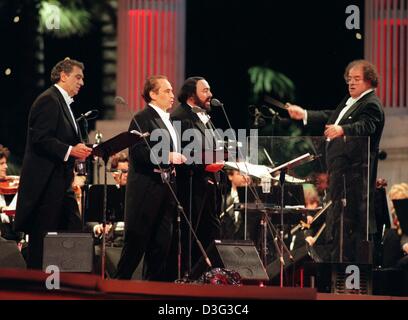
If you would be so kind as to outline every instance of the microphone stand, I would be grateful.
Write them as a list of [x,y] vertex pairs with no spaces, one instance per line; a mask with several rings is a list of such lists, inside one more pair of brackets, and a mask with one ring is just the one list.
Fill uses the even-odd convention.
[[[97,184],[100,184],[100,170],[102,166],[102,164],[100,162],[100,157],[96,157],[96,161],[97,179]],[[95,136],[95,142],[98,146],[102,141],[102,135],[98,130]]]
[[[283,216],[284,194],[284,184],[286,171],[289,167],[289,164],[293,166],[297,163],[301,163],[300,161],[308,155],[303,156],[293,160],[287,164],[278,167],[273,170],[281,169],[281,174],[280,178],[281,184],[281,226],[280,237],[276,232],[279,242],[280,240],[281,247],[279,251],[280,255],[281,265],[281,281],[280,286],[283,287],[283,266],[284,264],[283,253],[284,249],[289,255],[289,258],[293,261],[293,257],[287,247],[284,243],[283,236],[284,229],[283,228]],[[221,107],[223,111],[225,117],[231,130],[234,134],[236,140],[235,132],[232,128],[231,124],[225,110],[224,105],[220,102],[215,99],[215,105]],[[259,203],[262,203],[256,189],[252,188],[252,192]],[[270,226],[271,230],[273,226],[271,222],[267,213],[264,216],[266,223]],[[264,257],[265,262],[267,257]],[[249,187],[251,191],[251,186],[249,186]],[[263,230],[266,230],[265,226]],[[266,268],[266,264],[264,267]]]
[[[214,106],[222,107],[221,108],[222,110],[225,118],[231,131],[234,135],[234,138],[237,144],[239,144],[238,143],[235,131],[233,129],[230,121],[223,104],[214,98],[211,102],[215,101]],[[273,226],[265,209],[263,217],[265,220],[263,226],[263,230],[266,232],[268,225],[270,230],[272,230],[271,225],[273,229]],[[254,196],[257,202],[261,204],[262,202],[256,189],[248,183],[248,187]],[[265,257],[264,255],[263,260],[265,270],[266,270],[266,247],[265,243],[266,239],[266,235],[264,233],[264,243],[265,249],[260,251],[264,253],[265,253]],[[237,148],[240,158],[244,159],[240,149],[239,147]],[[247,172],[249,172],[246,162],[244,162]],[[283,237],[280,239],[281,245],[283,242]],[[292,260],[294,258],[290,255],[290,251],[289,254]],[[275,242],[274,242],[277,249],[278,249],[278,247]],[[276,232],[276,237],[279,237],[277,233]],[[272,237],[275,238],[273,234],[272,233]],[[283,245],[283,247],[287,247],[284,244]],[[238,167],[236,160],[235,163]],[[245,237],[246,239],[246,235],[245,233]],[[246,230],[246,225],[245,228]]]
[[[284,200],[285,182],[286,168],[281,170],[279,179],[281,188],[281,203],[280,214],[281,222],[280,220],[281,225],[280,236],[281,243],[280,258],[280,286],[282,289],[283,285],[284,262],[283,254],[284,246],[287,251],[288,249],[286,246],[283,241],[284,237],[284,221],[283,217],[284,213]],[[293,258],[289,252],[290,257],[293,259]]]
[[343,189],[343,196],[341,200],[341,206],[340,229],[339,254],[340,254],[339,261],[341,263],[343,263],[343,254],[344,234],[344,218],[345,210],[347,205],[346,190],[346,181],[345,174],[342,175]]
[[[85,221],[84,219],[85,215],[85,206],[87,198],[86,192],[88,185],[88,181],[86,164],[87,160],[85,158],[85,161],[82,161],[76,160],[76,168],[77,174],[79,174],[83,176],[85,176],[84,186],[81,190],[81,201],[80,206],[81,204],[80,212],[82,227],[84,227]],[[82,115],[77,119],[75,119],[78,128],[78,132],[80,139],[81,143],[87,144],[88,140],[88,125],[86,117],[84,114],[80,114]],[[84,120],[84,127],[85,135],[83,135],[81,129],[79,125],[79,120]]]
[[[218,141],[222,140],[217,131],[210,117],[207,113],[207,110],[197,106],[196,106],[191,109],[195,113],[203,113],[207,116],[208,122],[207,122],[210,128],[208,128],[206,124],[204,125],[207,129],[211,129],[211,133],[214,141],[216,145],[215,144],[215,148],[217,151]],[[188,243],[188,272],[187,278],[192,272],[192,232],[193,230],[191,226],[189,226]],[[193,207],[192,209],[193,175],[193,171],[190,167],[189,172],[189,183],[190,187],[189,194],[189,225],[192,221],[192,213]],[[198,224],[201,218],[202,208],[200,208],[200,213],[198,217],[197,216],[196,229],[198,226]],[[181,242],[179,245],[179,255],[181,260]],[[205,134],[205,141],[207,141],[207,137]],[[211,148],[214,147],[210,145]]]

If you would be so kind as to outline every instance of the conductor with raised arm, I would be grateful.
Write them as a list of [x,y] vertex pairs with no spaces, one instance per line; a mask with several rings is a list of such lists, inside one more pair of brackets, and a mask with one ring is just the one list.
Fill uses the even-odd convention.
[[84,159],[90,155],[92,150],[80,142],[79,130],[70,106],[73,101],[73,98],[84,84],[84,65],[78,61],[67,58],[55,64],[51,72],[51,80],[53,85],[41,94],[34,102],[30,110],[28,125],[26,147],[21,175],[14,228],[18,231],[26,232],[29,236],[28,256],[27,267],[41,270],[42,264],[43,238],[46,233],[51,231],[78,230],[82,229],[77,203],[71,186],[74,175],[75,159]]
[[[367,262],[367,257],[363,258],[364,252],[362,241],[366,239],[367,229],[371,234],[375,233],[375,221],[373,213],[373,198],[376,179],[379,144],[384,126],[384,114],[381,103],[375,92],[379,79],[375,66],[366,60],[355,60],[348,64],[345,70],[344,77],[348,87],[348,94],[335,110],[324,110],[320,111],[306,110],[296,105],[286,104],[291,119],[301,120],[308,126],[325,128],[327,169],[329,173],[329,192],[334,205],[327,215],[327,240],[332,241],[332,261],[354,261]],[[339,224],[342,210],[344,210],[343,257],[339,256],[340,230]],[[370,205],[369,226],[367,226],[366,208],[367,200],[367,186],[362,182],[367,178],[364,173],[368,171]],[[369,137],[369,159],[367,168],[367,149],[360,139],[352,137]]]

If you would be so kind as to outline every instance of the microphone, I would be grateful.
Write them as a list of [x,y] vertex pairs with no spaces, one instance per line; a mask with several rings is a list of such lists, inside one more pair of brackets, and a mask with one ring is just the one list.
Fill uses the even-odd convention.
[[96,144],[100,144],[102,141],[103,136],[101,132],[99,131],[97,131],[95,135],[95,142]]
[[280,115],[270,107],[266,106],[262,106],[265,108],[270,112],[272,116],[275,116]]
[[218,99],[212,98],[214,99],[211,99],[210,103],[211,107],[223,107],[223,105]]
[[79,121],[83,119],[91,120],[96,118],[99,114],[99,111],[95,109],[87,111],[85,114],[81,114],[81,116],[80,117],[75,120],[78,121]]
[[257,107],[255,107],[254,112],[255,119],[254,120],[254,125],[255,127],[264,126],[265,124],[265,120],[263,118],[263,114],[259,110]]

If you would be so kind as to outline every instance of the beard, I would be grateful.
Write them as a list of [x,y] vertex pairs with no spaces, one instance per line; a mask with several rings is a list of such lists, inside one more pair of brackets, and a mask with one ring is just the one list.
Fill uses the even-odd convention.
[[207,98],[206,100],[201,100],[195,93],[194,95],[194,103],[199,107],[207,111],[211,111],[211,106],[210,104],[211,98]]

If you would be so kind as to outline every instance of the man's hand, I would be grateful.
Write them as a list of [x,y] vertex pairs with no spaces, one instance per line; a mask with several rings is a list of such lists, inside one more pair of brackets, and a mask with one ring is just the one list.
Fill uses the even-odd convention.
[[299,106],[290,104],[291,103],[286,103],[285,106],[286,107],[290,117],[291,118],[295,120],[303,120],[305,116],[305,110]]
[[[7,215],[4,213],[0,213],[0,219],[1,223],[8,224],[10,223],[10,219],[9,219],[8,215]],[[6,207],[3,208],[6,209]]]
[[305,238],[305,241],[311,246],[313,246],[315,243],[315,239],[313,237],[309,236]]
[[177,152],[170,152],[169,155],[169,162],[175,164],[181,164],[185,162],[186,162],[187,158],[183,155]]
[[408,254],[408,243],[405,243],[402,248],[405,254]]
[[325,128],[326,128],[324,134],[326,138],[332,139],[340,137],[344,135],[344,131],[342,127],[338,125],[326,125]]
[[83,159],[87,158],[91,153],[92,151],[92,149],[88,147],[84,144],[82,143],[80,143],[71,148],[70,156],[72,156],[76,158]]
[[[103,224],[97,224],[99,225],[95,225],[93,229],[94,233],[96,236],[100,236],[102,234],[103,230]],[[105,234],[108,234],[112,227],[112,224],[106,224],[105,227]]]

